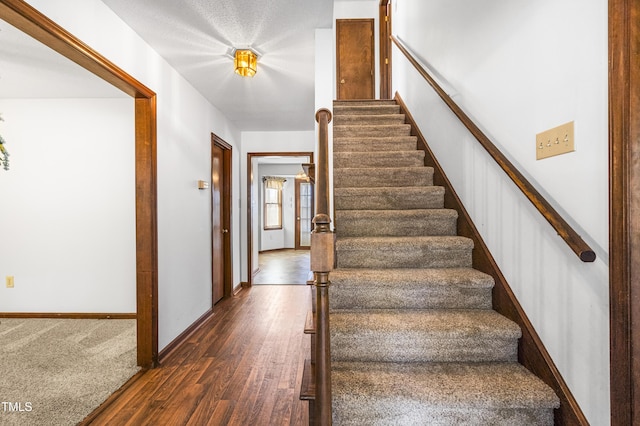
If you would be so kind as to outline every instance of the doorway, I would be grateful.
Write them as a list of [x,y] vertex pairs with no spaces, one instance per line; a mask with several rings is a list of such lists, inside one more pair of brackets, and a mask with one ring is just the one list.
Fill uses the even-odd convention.
[[212,234],[212,306],[223,298],[232,295],[231,234],[231,168],[232,146],[216,135],[212,133],[211,178]]
[[[251,286],[253,282],[253,277],[259,270],[259,253],[262,249],[260,239],[262,234],[261,230],[265,227],[259,225],[260,210],[263,206],[259,202],[262,188],[258,170],[259,164],[285,164],[296,170],[290,172],[291,177],[288,179],[293,179],[298,170],[302,171],[301,163],[313,163],[313,152],[263,152],[259,153],[247,153],[247,160],[247,263],[246,265],[247,281],[242,285],[247,286]],[[295,248],[292,241],[291,249]],[[293,235],[293,228],[290,229]]]
[[23,2],[13,2],[13,5],[0,8],[0,18],[69,59],[79,64],[92,73],[115,86],[134,99],[136,162],[135,167],[136,205],[136,276],[137,364],[144,368],[156,367],[158,360],[158,295],[157,201],[156,190],[157,181],[156,162],[156,94],[151,90],[31,6]]
[[336,24],[336,60],[337,100],[374,99],[375,95],[375,74],[374,51],[375,47],[374,34],[374,19],[337,19]]

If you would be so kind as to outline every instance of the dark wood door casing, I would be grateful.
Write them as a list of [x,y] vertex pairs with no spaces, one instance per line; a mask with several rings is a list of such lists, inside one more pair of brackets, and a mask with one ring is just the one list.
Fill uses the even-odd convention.
[[382,0],[379,7],[379,42],[380,60],[379,58],[380,68],[380,99],[392,99],[392,43],[390,37],[392,33],[391,4],[389,0]]
[[640,227],[640,128],[640,0],[609,0],[609,155],[610,207],[609,288],[610,306],[610,372],[611,394],[611,426],[640,424],[640,327]]
[[374,19],[337,19],[336,24],[336,55],[337,99],[341,100],[360,99],[375,99],[375,62]]
[[212,306],[224,297],[230,297],[233,291],[232,284],[231,231],[231,163],[232,147],[216,135],[212,133],[211,178],[212,235]]

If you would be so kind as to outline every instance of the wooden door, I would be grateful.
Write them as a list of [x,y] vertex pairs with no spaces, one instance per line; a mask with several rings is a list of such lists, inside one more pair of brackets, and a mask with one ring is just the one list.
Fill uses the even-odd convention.
[[303,179],[295,179],[295,212],[296,216],[295,235],[295,249],[310,249],[310,236],[312,228],[312,221],[314,214],[314,209],[313,188],[310,183]]
[[374,53],[374,19],[345,19],[336,21],[337,79],[337,99],[341,100],[360,99],[371,99],[375,98]]
[[232,291],[231,286],[230,243],[231,239],[230,232],[230,207],[231,197],[230,183],[231,175],[230,171],[231,147],[213,134],[211,165],[212,228],[212,303],[214,304],[226,296],[230,296]]

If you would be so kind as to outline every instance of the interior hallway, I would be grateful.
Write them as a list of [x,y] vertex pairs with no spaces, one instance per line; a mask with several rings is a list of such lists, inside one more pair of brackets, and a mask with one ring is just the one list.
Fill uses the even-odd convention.
[[251,287],[215,305],[213,316],[157,368],[146,372],[125,390],[114,402],[87,424],[96,425],[257,425],[308,425],[308,403],[298,400],[304,361],[310,354],[310,337],[303,334],[305,318],[310,306],[310,286],[274,285]]

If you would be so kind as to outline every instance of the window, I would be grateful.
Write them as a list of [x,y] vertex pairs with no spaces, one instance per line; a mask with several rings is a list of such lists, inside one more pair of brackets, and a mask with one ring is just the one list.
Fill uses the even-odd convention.
[[276,177],[264,177],[264,230],[282,229],[282,192],[283,184],[286,180],[284,178]]

